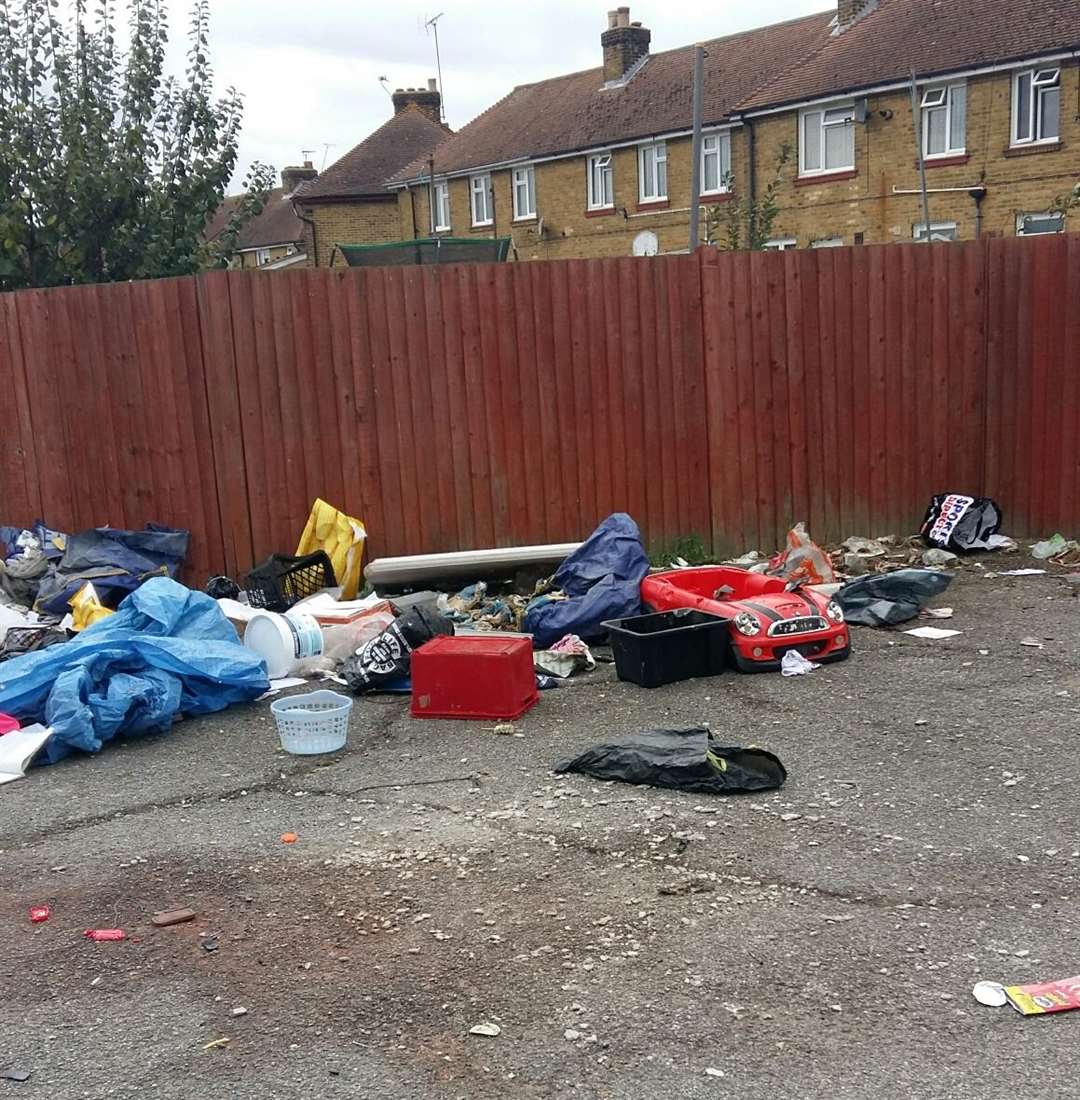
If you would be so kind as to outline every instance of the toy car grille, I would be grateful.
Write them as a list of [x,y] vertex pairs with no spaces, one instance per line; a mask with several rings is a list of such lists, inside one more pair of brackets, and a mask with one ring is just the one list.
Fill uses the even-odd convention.
[[787,636],[814,632],[826,629],[828,625],[823,617],[817,616],[808,616],[788,619],[773,623],[769,628],[768,632],[769,636]]

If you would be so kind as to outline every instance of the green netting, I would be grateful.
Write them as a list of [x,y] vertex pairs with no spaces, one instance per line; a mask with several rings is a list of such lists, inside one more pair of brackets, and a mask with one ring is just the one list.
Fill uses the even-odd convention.
[[440,237],[370,245],[337,245],[349,266],[374,266],[484,262],[501,262],[506,260],[512,238],[452,238]]

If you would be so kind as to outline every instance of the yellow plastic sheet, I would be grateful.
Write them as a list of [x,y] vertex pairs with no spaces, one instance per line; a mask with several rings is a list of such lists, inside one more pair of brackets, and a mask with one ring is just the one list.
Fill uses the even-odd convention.
[[85,629],[104,618],[115,613],[100,602],[92,583],[88,582],[75,593],[69,602],[72,612],[73,623],[72,628],[76,633]]
[[302,556],[322,550],[330,557],[338,583],[342,589],[341,599],[346,600],[355,599],[360,586],[362,554],[367,532],[362,521],[347,515],[318,498],[314,503],[295,555]]

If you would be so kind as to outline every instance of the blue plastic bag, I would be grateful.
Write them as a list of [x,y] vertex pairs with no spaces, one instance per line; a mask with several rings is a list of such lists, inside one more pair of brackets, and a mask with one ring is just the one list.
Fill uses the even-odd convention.
[[269,688],[265,663],[242,645],[215,601],[168,578],[152,578],[125,599],[115,614],[98,622],[69,642],[0,663],[0,712],[50,725],[55,733],[44,749],[49,762],[55,762],[76,749],[94,753],[115,736],[169,731],[177,714],[205,714],[256,698]]
[[593,639],[607,633],[601,625],[607,620],[637,615],[641,609],[640,584],[650,569],[636,523],[625,512],[608,516],[581,546],[564,560],[554,576],[554,587],[566,593],[571,599],[557,600],[541,597],[531,603],[525,614],[524,629],[534,635],[534,647],[545,649],[568,633],[575,633],[585,640]]

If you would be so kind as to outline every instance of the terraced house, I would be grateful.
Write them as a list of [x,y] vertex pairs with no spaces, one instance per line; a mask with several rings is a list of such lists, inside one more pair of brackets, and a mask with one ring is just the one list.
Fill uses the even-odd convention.
[[[741,199],[756,199],[779,171],[778,210],[769,247],[782,248],[935,239],[1059,232],[1078,220],[1054,204],[1080,177],[1080,0],[840,0],[828,12],[706,42],[700,200],[708,210]],[[623,7],[609,13],[596,68],[515,88],[509,95],[393,178],[388,186],[397,192],[401,239],[443,234],[456,237],[511,236],[516,259],[640,255],[686,250],[690,209],[693,46],[652,54],[650,33]],[[925,152],[930,220],[923,217],[916,132]]]

